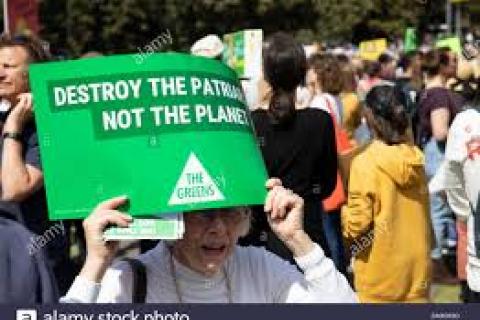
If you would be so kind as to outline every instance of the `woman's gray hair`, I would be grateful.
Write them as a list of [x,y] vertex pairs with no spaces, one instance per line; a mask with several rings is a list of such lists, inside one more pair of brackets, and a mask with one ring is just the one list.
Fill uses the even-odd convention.
[[249,233],[251,225],[252,217],[252,212],[250,207],[238,207],[237,209],[242,211],[242,219],[240,222],[238,227],[240,231],[239,230],[240,237],[244,237],[245,236]]

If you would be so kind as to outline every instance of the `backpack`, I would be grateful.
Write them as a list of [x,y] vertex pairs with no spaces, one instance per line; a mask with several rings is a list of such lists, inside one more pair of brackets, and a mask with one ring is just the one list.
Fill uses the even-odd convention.
[[144,264],[140,260],[132,258],[125,258],[121,260],[128,263],[132,271],[132,303],[145,303],[146,299],[147,282],[146,269]]

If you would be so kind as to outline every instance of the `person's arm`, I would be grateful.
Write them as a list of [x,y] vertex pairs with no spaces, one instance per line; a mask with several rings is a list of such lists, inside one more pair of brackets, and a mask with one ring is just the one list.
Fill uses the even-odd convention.
[[445,154],[445,168],[444,172],[445,176],[445,189],[447,196],[448,202],[455,214],[462,220],[466,220],[471,213],[470,203],[465,188],[465,183],[463,171],[463,163],[467,157],[466,143],[467,139],[467,134],[463,128],[467,119],[468,115],[464,114],[460,114],[453,122],[448,135]]
[[7,201],[14,201],[18,202],[27,198],[36,191],[43,185],[43,174],[41,170],[34,166],[26,163],[22,155],[23,151],[23,146],[21,142],[10,138],[6,138],[3,144],[3,148],[1,174],[2,200]]
[[355,292],[353,291],[344,275],[337,270],[332,260],[326,257],[324,252],[318,244],[315,244],[314,248],[309,254],[302,256],[297,256],[295,259],[296,263],[303,272],[303,282],[296,282],[292,283],[285,298],[285,302],[290,303],[303,303],[307,302],[318,303],[357,303],[358,299]]
[[439,108],[432,111],[430,117],[431,124],[432,130],[432,136],[438,141],[443,141],[447,140],[450,117],[450,113],[448,108]]
[[119,212],[115,209],[127,201],[127,197],[123,196],[110,199],[99,204],[89,217],[85,219],[83,223],[87,247],[87,257],[80,273],[75,280],[65,297],[61,298],[60,302],[90,303],[96,302],[100,291],[100,284],[118,249],[118,241],[103,241],[103,231],[109,225],[116,225],[120,227],[127,227],[132,220],[130,216]]
[[446,181],[448,181],[448,185],[445,191],[447,196],[447,200],[452,210],[459,219],[466,221],[471,213],[471,209],[470,204],[465,188],[465,184],[463,172],[462,167],[460,163],[446,160],[445,169]]
[[337,271],[332,261],[325,257],[323,250],[311,240],[304,230],[303,225],[303,199],[291,191],[281,187],[281,182],[277,179],[272,179],[267,182],[267,186],[270,190],[265,201],[265,210],[271,229],[292,253],[300,268],[305,272],[302,276],[293,266],[270,257],[271,261],[267,263],[271,269],[271,277],[276,278],[277,292],[273,292],[274,302],[299,303],[341,302],[348,303],[357,302],[357,297],[342,274]]
[[[133,275],[130,266],[124,261],[116,262],[106,270],[100,282],[93,281],[81,275],[76,277],[66,296],[62,297],[60,300],[61,303],[132,303]],[[85,266],[85,268],[90,268],[92,267]]]
[[[23,155],[23,146],[22,142],[12,138],[5,138],[3,142],[2,162],[1,173],[1,180],[2,200],[9,201],[22,201],[41,187],[43,183],[43,173],[39,168],[27,163]],[[21,134],[26,124],[30,119],[32,115],[32,103],[30,94],[24,94],[19,97],[19,101],[7,118],[3,128],[3,133],[7,133],[19,135]],[[26,146],[33,148],[38,152],[38,146]]]
[[373,190],[373,186],[374,182],[371,176],[365,176],[369,169],[364,167],[361,161],[363,159],[358,157],[353,160],[350,172],[347,204],[342,207],[341,215],[343,236],[347,239],[352,240],[359,237],[367,232],[372,227],[374,214],[375,198],[375,194]]

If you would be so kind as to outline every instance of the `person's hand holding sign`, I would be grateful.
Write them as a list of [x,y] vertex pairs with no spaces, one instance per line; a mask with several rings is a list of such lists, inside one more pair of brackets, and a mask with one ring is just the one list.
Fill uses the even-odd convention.
[[87,248],[87,256],[85,264],[82,270],[81,275],[90,280],[96,282],[100,282],[106,270],[115,256],[119,245],[119,241],[105,241],[103,238],[103,233],[106,227],[110,225],[115,225],[121,227],[128,227],[132,221],[132,217],[126,214],[120,212],[116,209],[127,201],[127,196],[120,196],[102,202],[97,206],[89,217],[84,220],[83,225],[85,231],[85,235]]
[[265,202],[264,209],[267,214],[267,218],[270,226],[273,231],[291,251],[296,258],[307,254],[314,248],[314,244],[304,230],[303,225],[303,218],[304,214],[303,207],[304,203],[302,198],[290,190],[283,188],[279,179],[274,178],[267,181],[266,186],[269,190]]

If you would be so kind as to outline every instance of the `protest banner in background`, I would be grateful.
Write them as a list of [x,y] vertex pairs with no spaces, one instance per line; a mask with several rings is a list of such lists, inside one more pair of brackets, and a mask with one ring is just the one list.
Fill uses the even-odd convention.
[[365,60],[374,61],[378,59],[380,55],[386,51],[387,49],[387,40],[383,38],[379,39],[371,40],[361,42],[359,46],[360,53],[359,53],[361,58]]
[[251,121],[236,73],[220,62],[210,59],[175,53],[153,54],[139,66],[132,55],[127,55],[31,65],[30,79],[49,209],[50,219],[84,218],[99,201],[124,194],[129,196],[128,212],[135,216],[153,215],[164,212],[173,212],[263,203],[266,193],[264,186],[267,176],[265,167],[253,133]]
[[456,37],[451,37],[449,38],[441,39],[436,42],[436,47],[439,48],[445,47],[458,54],[462,53],[462,47],[460,38]]
[[407,52],[415,51],[417,48],[417,36],[416,29],[414,28],[408,28],[405,30],[404,41],[404,52],[409,53]]
[[223,40],[225,47],[223,54],[223,61],[233,69],[242,80],[242,84],[246,97],[247,105],[254,109],[258,101],[258,81],[262,74],[262,59],[263,31],[260,29],[253,29],[251,30],[245,30],[223,35]]
[[254,29],[250,30],[245,30],[223,35],[223,40],[225,47],[223,58],[224,62],[237,72],[238,77],[243,78],[251,78],[256,77],[261,74],[262,62],[263,31],[260,29]]

